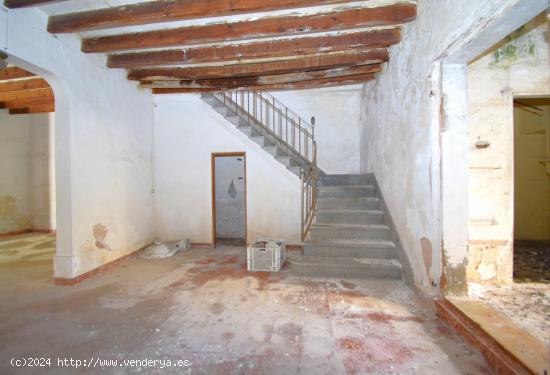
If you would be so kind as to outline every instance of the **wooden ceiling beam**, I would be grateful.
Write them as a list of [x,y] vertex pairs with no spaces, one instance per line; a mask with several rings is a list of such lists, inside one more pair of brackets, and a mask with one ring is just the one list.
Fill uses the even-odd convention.
[[[251,90],[288,90],[309,89],[356,84],[364,83],[374,78],[374,74],[363,74],[365,75],[341,76],[343,77],[328,78],[277,84],[249,87],[243,87],[240,89]],[[226,88],[208,87],[197,87],[195,88],[156,88],[152,89],[152,94],[177,94],[186,93],[209,92],[223,91],[227,90]]]
[[265,58],[279,58],[288,56],[304,54],[337,52],[373,48],[384,48],[400,42],[400,28],[386,29],[333,35],[329,35],[278,40],[272,40],[230,45],[198,47],[191,47],[186,49],[153,51],[135,53],[115,54],[109,55],[107,65],[112,68],[126,68],[165,65],[193,63],[206,63]]
[[270,17],[260,19],[192,26],[142,32],[85,38],[82,42],[82,51],[95,53],[146,48],[154,48],[180,45],[230,41],[291,35],[298,35],[319,32],[340,30],[367,27],[394,25],[413,20],[416,16],[416,3],[399,3],[385,6],[352,8],[307,15],[290,15]]
[[333,78],[345,76],[372,74],[376,73],[380,71],[380,65],[364,65],[362,66],[346,67],[326,70],[312,71],[252,77],[219,78],[211,79],[203,79],[184,81],[142,81],[139,87],[146,88],[183,88],[206,87],[214,87],[228,89],[234,89],[244,87],[259,87],[267,85],[284,84],[295,82],[312,80]]
[[0,69],[0,81],[15,79],[26,78],[30,77],[34,77],[36,76],[32,73],[18,67],[6,67],[8,68]]
[[40,89],[34,89],[30,90],[16,91],[0,92],[0,102],[13,101],[22,100],[22,99],[45,98],[54,97],[53,92],[51,88],[42,88]]
[[38,98],[22,99],[2,102],[4,108],[11,108],[9,109],[17,108],[21,108],[41,106],[48,105],[54,105],[56,100],[52,97],[41,97],[43,98]]
[[0,92],[17,91],[42,88],[50,88],[48,82],[41,78],[32,78],[30,79],[26,79],[0,82]]
[[135,25],[202,18],[235,15],[254,12],[264,12],[284,9],[314,6],[347,3],[355,0],[247,0],[243,1],[225,0],[159,0],[143,3],[131,4],[108,8],[56,15],[49,17],[48,28],[49,33],[72,33],[88,30],[130,26]]
[[4,6],[11,9],[35,6],[45,5],[66,0],[5,0],[4,2]]
[[321,70],[354,65],[362,65],[380,63],[388,60],[388,54],[387,50],[372,50],[372,51],[337,53],[339,54],[323,54],[309,55],[292,59],[252,63],[215,66],[153,68],[133,69],[128,72],[128,79],[133,80],[172,80],[208,78],[216,78],[246,76],[256,76],[274,74],[280,74],[313,70]]
[[9,111],[10,115],[21,114],[43,113],[46,113],[55,112],[55,109],[53,105],[46,105],[44,106],[37,106],[33,107],[17,108],[9,109]]

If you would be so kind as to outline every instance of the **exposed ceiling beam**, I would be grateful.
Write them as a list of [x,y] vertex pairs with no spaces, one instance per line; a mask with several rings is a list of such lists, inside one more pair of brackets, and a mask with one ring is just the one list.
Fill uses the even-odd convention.
[[29,79],[18,80],[8,81],[0,81],[0,92],[15,91],[43,88],[50,88],[48,82],[41,78],[33,78]]
[[0,81],[5,80],[24,78],[31,77],[35,77],[35,75],[34,74],[27,71],[18,67],[6,67],[8,68],[0,69]]
[[15,9],[13,8],[18,8],[34,6],[44,5],[62,1],[67,1],[65,0],[5,0],[4,5],[8,8]]
[[16,91],[0,92],[0,101],[4,102],[7,101],[14,101],[23,99],[40,98],[50,97],[54,97],[53,92],[50,88],[43,88],[41,89],[37,89],[20,91]]
[[252,20],[183,27],[142,32],[85,38],[82,42],[82,52],[108,52],[112,51],[173,46],[180,45],[230,41],[243,39],[305,34],[309,33],[340,30],[354,28],[393,25],[413,20],[416,15],[416,4],[410,3],[401,3],[387,6],[353,8],[308,15],[296,15],[271,17]]
[[362,65],[379,63],[388,60],[388,54],[387,50],[373,50],[371,51],[308,55],[293,59],[241,64],[210,66],[184,67],[152,68],[133,69],[128,72],[128,79],[133,80],[173,80],[207,78],[215,78],[245,76],[256,76],[274,74],[280,74],[313,70],[320,70],[353,65]]
[[1,102],[4,108],[11,108],[9,109],[17,108],[21,108],[41,106],[50,105],[54,105],[55,101],[53,97],[44,97],[40,98],[23,99]]
[[[318,79],[303,81],[287,83],[249,87],[242,87],[242,89],[253,90],[286,90],[309,89],[345,85],[358,84],[374,79],[374,74],[366,74],[364,75],[358,75],[338,77],[332,78]],[[183,93],[206,92],[224,91],[224,88],[208,87],[201,87],[199,88],[156,88],[152,89],[153,94],[174,94]]]
[[225,0],[159,0],[143,3],[123,5],[115,7],[50,16],[48,24],[48,31],[52,33],[70,33],[96,29],[120,27],[189,19],[233,15],[254,12],[264,12],[283,9],[322,5],[348,3],[356,0],[247,0],[243,1]]
[[146,88],[181,88],[212,87],[230,89],[245,87],[260,87],[266,85],[283,84],[302,81],[331,78],[356,75],[373,74],[380,71],[380,65],[364,65],[362,66],[347,67],[325,70],[311,71],[273,75],[250,77],[239,77],[223,78],[174,81],[142,81],[139,87]]
[[217,46],[191,47],[186,49],[153,51],[109,55],[107,65],[112,68],[124,68],[192,63],[209,63],[226,61],[265,58],[277,58],[294,55],[309,54],[320,52],[335,52],[361,49],[386,47],[400,42],[400,28],[357,32],[335,35],[313,36],[289,39],[261,41],[249,43]]
[[54,112],[55,110],[54,106],[52,105],[46,105],[44,106],[29,107],[21,108],[14,108],[9,110],[10,115],[21,114],[41,113],[45,113]]

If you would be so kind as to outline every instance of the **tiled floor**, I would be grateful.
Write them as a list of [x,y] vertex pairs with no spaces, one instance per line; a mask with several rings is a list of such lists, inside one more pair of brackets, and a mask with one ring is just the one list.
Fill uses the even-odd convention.
[[[482,358],[436,319],[431,303],[419,300],[401,281],[347,281],[335,279],[299,279],[291,276],[286,270],[280,273],[247,273],[245,248],[225,247],[213,250],[194,249],[163,260],[130,259],[116,268],[73,287],[56,287],[52,285],[52,237],[41,235],[25,235],[0,241],[0,374],[16,373],[9,363],[12,357],[40,357],[84,359],[151,359],[190,360],[192,366],[183,368],[140,366],[108,368],[107,373],[279,374],[483,374],[489,372]],[[61,373],[56,361],[52,367],[28,369],[25,373]],[[94,373],[94,369],[79,369],[78,373]]]

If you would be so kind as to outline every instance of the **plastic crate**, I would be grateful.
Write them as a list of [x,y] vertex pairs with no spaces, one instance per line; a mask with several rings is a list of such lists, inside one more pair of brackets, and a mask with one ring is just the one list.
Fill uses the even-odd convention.
[[247,249],[247,267],[248,271],[259,271],[276,272],[281,270],[285,260],[285,244],[284,240],[265,239],[263,240],[259,240],[252,244]]

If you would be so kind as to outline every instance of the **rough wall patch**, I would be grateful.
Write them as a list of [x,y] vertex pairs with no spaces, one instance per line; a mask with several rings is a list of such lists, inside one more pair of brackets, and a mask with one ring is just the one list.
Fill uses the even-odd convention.
[[95,245],[96,247],[101,249],[112,250],[109,245],[105,242],[106,234],[107,236],[108,231],[107,227],[100,223],[97,223],[93,228],[93,233],[95,240]]

